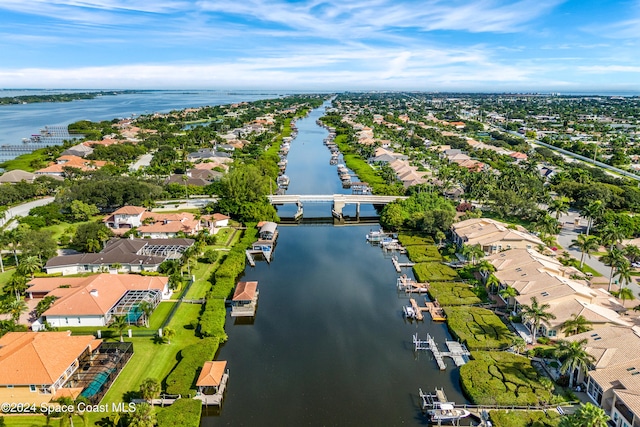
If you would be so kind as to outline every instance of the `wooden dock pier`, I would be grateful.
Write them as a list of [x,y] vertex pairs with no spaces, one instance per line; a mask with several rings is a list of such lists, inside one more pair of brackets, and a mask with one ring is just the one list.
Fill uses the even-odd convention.
[[430,314],[433,321],[446,321],[446,315],[443,308],[439,304],[437,300],[433,302],[425,302],[426,309]]
[[415,265],[414,263],[410,262],[399,263],[397,255],[392,257],[392,262],[394,266],[394,267],[398,273],[401,273],[403,267],[411,267]]
[[423,320],[424,318],[421,307],[419,307],[416,301],[412,298],[409,300],[414,313],[414,318],[417,320]]
[[397,283],[396,285],[398,289],[407,293],[427,293],[429,288],[429,283],[418,283],[404,275],[397,278]]

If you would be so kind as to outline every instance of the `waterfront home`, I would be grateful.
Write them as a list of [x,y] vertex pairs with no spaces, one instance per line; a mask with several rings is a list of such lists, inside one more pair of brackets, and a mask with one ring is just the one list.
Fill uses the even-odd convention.
[[585,349],[594,359],[589,371],[585,373],[576,371],[577,384],[584,384],[584,389],[593,402],[602,407],[614,422],[616,426],[639,426],[640,419],[640,326],[626,327],[611,326],[595,331],[590,331],[566,338],[570,341],[576,341],[587,340]]
[[85,172],[91,171],[99,169],[107,164],[107,161],[90,160],[86,160],[81,157],[73,155],[65,155],[57,158],[55,162],[44,168],[35,171],[35,175],[47,175],[64,177],[68,168],[75,169]]
[[510,226],[502,222],[487,218],[474,218],[462,221],[453,224],[451,228],[453,239],[458,246],[467,245],[473,246],[480,245],[485,253],[489,254],[499,252],[503,250],[522,248],[530,249],[544,244],[538,237],[529,233],[524,227],[518,226]]
[[230,218],[229,216],[219,213],[213,213],[215,214],[201,216],[201,221],[204,221],[206,226],[209,228],[213,228],[215,229],[224,227],[228,227]]
[[232,305],[231,316],[234,317],[254,316],[256,311],[258,298],[259,294],[257,281],[249,281],[245,282],[238,282],[236,286],[232,300]]
[[103,219],[103,223],[108,227],[112,229],[130,229],[142,225],[142,215],[147,210],[143,207],[133,206],[125,206],[118,209]]
[[92,335],[74,336],[68,331],[62,332],[9,332],[0,338],[0,401],[7,402],[40,405],[62,397],[77,398],[83,388],[68,388],[68,382],[83,363],[91,359],[96,353],[102,342]]
[[160,264],[166,260],[179,259],[184,251],[196,242],[192,239],[113,239],[107,243],[102,251],[97,253],[85,253],[57,256],[49,259],[44,267],[48,274],[58,274],[67,275],[91,272],[95,273],[107,270],[113,273],[123,272],[128,273],[135,273],[145,271],[157,271]]
[[86,277],[64,278],[60,277],[34,278],[27,283],[28,287],[26,293],[30,299],[38,299],[50,296],[56,297],[55,301],[43,314],[41,320],[34,324],[34,328],[46,322],[53,327],[106,326],[110,324],[115,316],[126,316],[127,322],[131,324],[141,323],[144,319],[144,313],[138,306],[144,301],[150,303],[154,309],[162,299],[169,299],[171,295],[168,278],[163,276],[115,275],[105,273]]

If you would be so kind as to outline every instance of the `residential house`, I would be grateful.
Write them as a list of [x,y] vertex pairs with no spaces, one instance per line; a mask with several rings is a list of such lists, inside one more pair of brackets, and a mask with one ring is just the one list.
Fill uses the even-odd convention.
[[130,229],[142,225],[142,216],[146,209],[142,207],[134,206],[125,206],[118,209],[108,216],[103,219],[103,221],[110,229]]
[[86,143],[81,143],[67,149],[60,154],[63,156],[69,155],[71,156],[75,156],[83,158],[93,153],[94,149]]
[[228,227],[230,218],[229,216],[219,213],[213,213],[215,214],[201,216],[201,220],[206,222],[206,226],[215,229],[224,227]]
[[34,278],[27,283],[29,287],[26,292],[29,298],[52,296],[58,297],[47,311],[43,312],[41,324],[45,322],[54,327],[63,327],[106,326],[110,324],[115,316],[126,316],[127,321],[132,325],[142,321],[144,314],[138,306],[144,301],[151,303],[154,309],[162,299],[170,299],[171,293],[168,278],[163,276],[144,276],[128,274],[111,274],[103,273],[85,277],[72,277]]
[[46,175],[59,176],[63,177],[65,174],[65,168],[71,168],[78,169],[84,172],[92,171],[99,169],[108,163],[104,161],[92,160],[86,160],[81,157],[73,155],[64,155],[57,158],[55,163],[51,164],[45,168],[35,171],[35,175]]
[[538,237],[529,233],[524,227],[518,226],[509,226],[502,222],[487,218],[474,218],[458,222],[452,225],[452,233],[454,242],[459,246],[466,245],[480,245],[485,253],[489,254],[498,252],[503,250],[520,248],[531,249],[544,243]]
[[83,389],[65,387],[72,376],[81,366],[83,361],[90,359],[100,346],[103,341],[91,335],[72,336],[68,330],[63,332],[9,332],[0,338],[0,400],[4,402],[39,405],[48,403],[61,397],[69,397],[76,398]]
[[586,392],[595,403],[603,408],[613,421],[614,425],[624,427],[637,427],[640,423],[640,326],[627,327],[612,326],[605,328],[586,332],[566,338],[570,341],[577,341],[586,340],[585,351],[595,359],[588,373],[577,372],[578,383],[584,383]]
[[166,260],[177,259],[181,257],[183,252],[194,244],[194,239],[114,239],[108,242],[102,251],[97,253],[85,253],[57,256],[49,259],[44,267],[48,274],[58,274],[67,275],[91,272],[95,273],[107,270],[114,273],[121,272],[133,273],[145,271],[156,271],[162,262]]
[[32,183],[37,176],[31,172],[27,172],[22,170],[17,169],[5,173],[0,176],[0,184],[5,183],[15,184],[24,181],[28,183]]

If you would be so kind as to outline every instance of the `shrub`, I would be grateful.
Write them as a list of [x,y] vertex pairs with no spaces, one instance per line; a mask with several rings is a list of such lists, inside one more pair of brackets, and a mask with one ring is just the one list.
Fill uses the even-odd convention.
[[181,359],[171,373],[167,376],[166,383],[166,389],[168,394],[178,394],[184,396],[189,395],[195,388],[193,387],[199,371],[205,362],[213,359],[220,343],[216,338],[205,338],[199,342],[186,347],[180,351],[180,355]]
[[560,420],[560,416],[557,412],[549,411],[546,413],[542,411],[516,411],[492,410],[489,413],[494,426],[499,427],[554,427],[558,426]]
[[414,245],[435,245],[435,242],[433,238],[429,236],[425,236],[414,234],[400,234],[398,237],[399,242],[406,247]]
[[417,281],[422,282],[440,281],[441,282],[451,281],[457,278],[458,276],[455,270],[443,264],[436,262],[426,262],[422,263],[418,263],[413,266],[413,271]]
[[157,420],[158,427],[169,427],[173,426],[180,427],[197,427],[200,425],[200,421],[202,409],[202,402],[198,400],[185,398],[182,398],[177,400],[170,406],[158,409]]
[[465,343],[470,350],[504,349],[510,346],[513,342],[514,336],[500,319],[499,317],[489,310],[477,307],[446,307],[445,310],[448,320],[447,322],[452,334]]
[[439,303],[443,306],[471,305],[480,303],[481,299],[475,294],[471,286],[464,283],[448,282],[431,282],[429,288],[429,293],[433,299],[437,299]]
[[422,262],[435,262],[442,261],[442,257],[439,252],[437,247],[434,245],[411,245],[406,247],[407,253],[409,257],[412,261],[417,263]]
[[460,379],[463,390],[466,394],[475,404],[484,405],[496,404],[501,405],[515,405],[522,406],[544,404],[552,401],[552,395],[539,380],[539,375],[532,366],[530,360],[525,357],[506,352],[495,352],[479,351],[472,353],[473,360],[464,365],[460,369]]

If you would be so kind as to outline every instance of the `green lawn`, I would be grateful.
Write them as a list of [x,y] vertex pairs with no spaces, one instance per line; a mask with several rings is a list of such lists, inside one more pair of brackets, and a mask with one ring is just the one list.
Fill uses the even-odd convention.
[[9,281],[15,270],[16,269],[5,269],[5,273],[0,273],[0,296],[4,294],[3,288]]
[[198,264],[192,271],[196,278],[196,281],[191,286],[185,296],[186,299],[202,299],[210,289],[212,285],[209,279],[220,262],[219,258],[214,264],[211,264],[200,262]]
[[153,338],[138,338],[126,339],[134,344],[134,355],[120,374],[103,399],[102,403],[119,402],[123,401],[123,396],[129,392],[137,390],[144,379],[150,377],[162,381],[169,373],[177,362],[177,355],[182,348],[198,342],[199,338],[195,336],[195,330],[191,328],[190,322],[198,318],[201,306],[197,304],[182,304],[175,314],[169,326],[176,331],[175,337],[171,339],[171,344],[155,344]]

